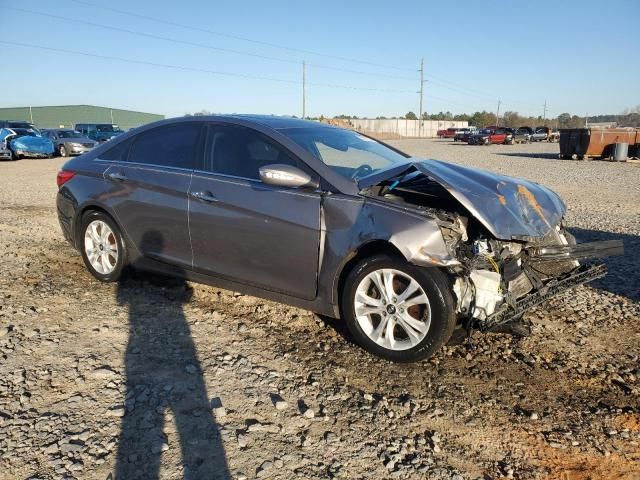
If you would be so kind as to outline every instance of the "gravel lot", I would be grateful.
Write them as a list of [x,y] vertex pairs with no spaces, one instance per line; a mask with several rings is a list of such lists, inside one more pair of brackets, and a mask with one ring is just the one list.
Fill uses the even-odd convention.
[[570,207],[567,222],[581,239],[623,238],[628,254],[609,261],[611,272],[606,279],[557,298],[526,315],[535,324],[532,336],[518,340],[503,334],[476,335],[474,351],[452,344],[426,363],[400,366],[373,358],[351,343],[339,322],[325,321],[308,312],[206,286],[152,277],[133,278],[119,284],[99,284],[85,270],[80,255],[64,242],[55,216],[55,174],[63,159],[0,162],[0,476],[9,479],[290,478],[555,479],[559,480],[640,479],[640,165],[557,160],[557,144],[476,147],[435,140],[402,140],[390,142],[412,154],[468,164],[545,183],[562,195]]

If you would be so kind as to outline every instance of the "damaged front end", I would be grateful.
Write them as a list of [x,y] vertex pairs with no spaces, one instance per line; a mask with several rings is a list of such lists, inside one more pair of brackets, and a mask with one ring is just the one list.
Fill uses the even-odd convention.
[[543,186],[527,181],[451,164],[429,160],[410,164],[402,173],[386,179],[371,179],[361,185],[364,196],[400,204],[411,205],[432,218],[437,218],[443,240],[454,262],[444,266],[451,273],[459,318],[467,327],[487,331],[517,319],[527,310],[567,290],[604,276],[607,270],[606,265],[593,259],[623,254],[623,243],[617,240],[577,244],[573,236],[562,226],[566,206],[555,193]]

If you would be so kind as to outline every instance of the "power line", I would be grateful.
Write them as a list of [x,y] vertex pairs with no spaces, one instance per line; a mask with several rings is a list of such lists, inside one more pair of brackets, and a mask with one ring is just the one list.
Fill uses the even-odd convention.
[[311,50],[263,41],[241,36],[181,23],[119,9],[91,2],[80,0],[67,0],[75,3],[105,10],[146,20],[196,31],[233,39],[285,50],[301,53],[314,55],[349,62],[372,66],[380,68],[413,72],[413,69],[399,66],[377,63],[364,60],[328,54]]
[[[95,58],[164,68],[225,76],[228,76],[293,84],[300,85],[301,81],[264,76],[253,75],[234,72],[212,70],[195,67],[177,65],[160,63],[92,53],[73,50],[50,47],[39,45],[8,41],[0,39],[0,43],[10,45],[36,49],[83,56]],[[352,90],[360,91],[404,94],[413,93],[413,91],[405,90],[381,89],[346,85],[311,82],[306,82],[307,84],[322,87]]]
[[[159,40],[234,54],[274,61],[299,65],[299,61],[227,48],[185,40],[172,38],[154,34],[126,29],[94,22],[76,19],[60,15],[42,12],[11,6],[4,6],[4,8],[79,24],[86,25]],[[77,3],[113,11],[124,14],[178,26],[226,36],[219,32],[212,31],[164,20],[137,14],[80,0],[68,0]],[[427,80],[433,84],[466,95],[487,99],[496,100],[495,96],[486,95],[480,91],[442,79],[442,81],[436,80]],[[307,66],[329,70],[376,77],[413,81],[415,79],[407,77],[363,71],[312,63],[307,63]],[[338,57],[294,48],[284,47],[290,50],[307,52],[313,54],[361,63],[371,63],[344,57]],[[271,46],[278,46],[267,42],[261,42],[234,35],[227,35],[232,38],[260,43],[265,43]],[[508,100],[508,104],[519,105],[528,107],[537,105],[525,102]],[[439,78],[429,74],[430,78],[436,79]]]
[[[76,19],[60,15],[30,10],[18,7],[8,6],[3,6],[3,8],[40,16],[66,21],[73,23],[105,29],[138,36],[164,41],[217,51],[267,60],[293,64],[298,65],[300,61],[265,55],[234,49],[219,47],[213,45],[200,43],[187,40],[173,38],[160,35],[123,28],[90,21]],[[317,68],[356,74],[370,76],[414,81],[413,78],[404,77],[392,75],[348,69],[320,64],[311,63],[307,65]]]

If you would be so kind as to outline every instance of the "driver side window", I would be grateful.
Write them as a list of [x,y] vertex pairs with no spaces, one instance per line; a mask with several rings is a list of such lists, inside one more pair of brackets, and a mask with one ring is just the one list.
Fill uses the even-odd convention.
[[208,172],[255,180],[259,180],[259,168],[271,164],[284,164],[302,168],[299,162],[283,148],[261,133],[246,127],[227,125],[211,125],[208,130],[205,145],[204,165],[203,169]]

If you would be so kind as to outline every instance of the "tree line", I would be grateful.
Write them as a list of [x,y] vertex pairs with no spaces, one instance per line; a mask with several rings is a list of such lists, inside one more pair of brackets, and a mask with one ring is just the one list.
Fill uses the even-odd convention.
[[[562,113],[556,117],[543,118],[542,116],[529,116],[521,115],[515,111],[505,111],[497,120],[495,112],[477,111],[472,114],[454,114],[448,111],[431,114],[424,112],[422,116],[422,120],[451,121],[467,121],[469,125],[481,127],[492,125],[498,125],[510,127],[531,126],[545,126],[553,128],[575,128],[584,127],[587,123],[616,122],[618,126],[629,127],[640,127],[640,105],[632,109],[628,109],[619,114],[594,115],[588,117]],[[417,120],[417,116],[413,111],[409,111],[403,116],[385,117],[380,115],[375,119],[393,119],[397,118]],[[359,118],[355,116],[343,115],[334,116],[334,118],[346,120]]]
[[[523,126],[528,126],[532,127],[543,126],[554,128],[579,128],[591,123],[608,122],[616,122],[619,127],[640,127],[640,105],[631,109],[627,109],[620,114],[593,115],[588,117],[573,115],[569,113],[562,113],[556,117],[550,118],[544,118],[540,116],[524,116],[515,111],[505,111],[497,120],[495,112],[477,111],[472,114],[454,114],[448,111],[431,114],[425,112],[421,115],[423,120],[451,121],[467,121],[469,125],[480,127],[495,125],[517,128]],[[375,119],[397,119],[395,118],[418,120],[417,114],[409,110],[404,116],[395,116],[389,117],[379,116]],[[342,114],[333,117],[333,119],[344,120],[358,119],[358,116]],[[186,116],[196,116],[211,115],[209,111],[204,110],[191,114],[187,112]],[[311,120],[324,121],[328,118],[322,115],[318,117],[306,117]]]

